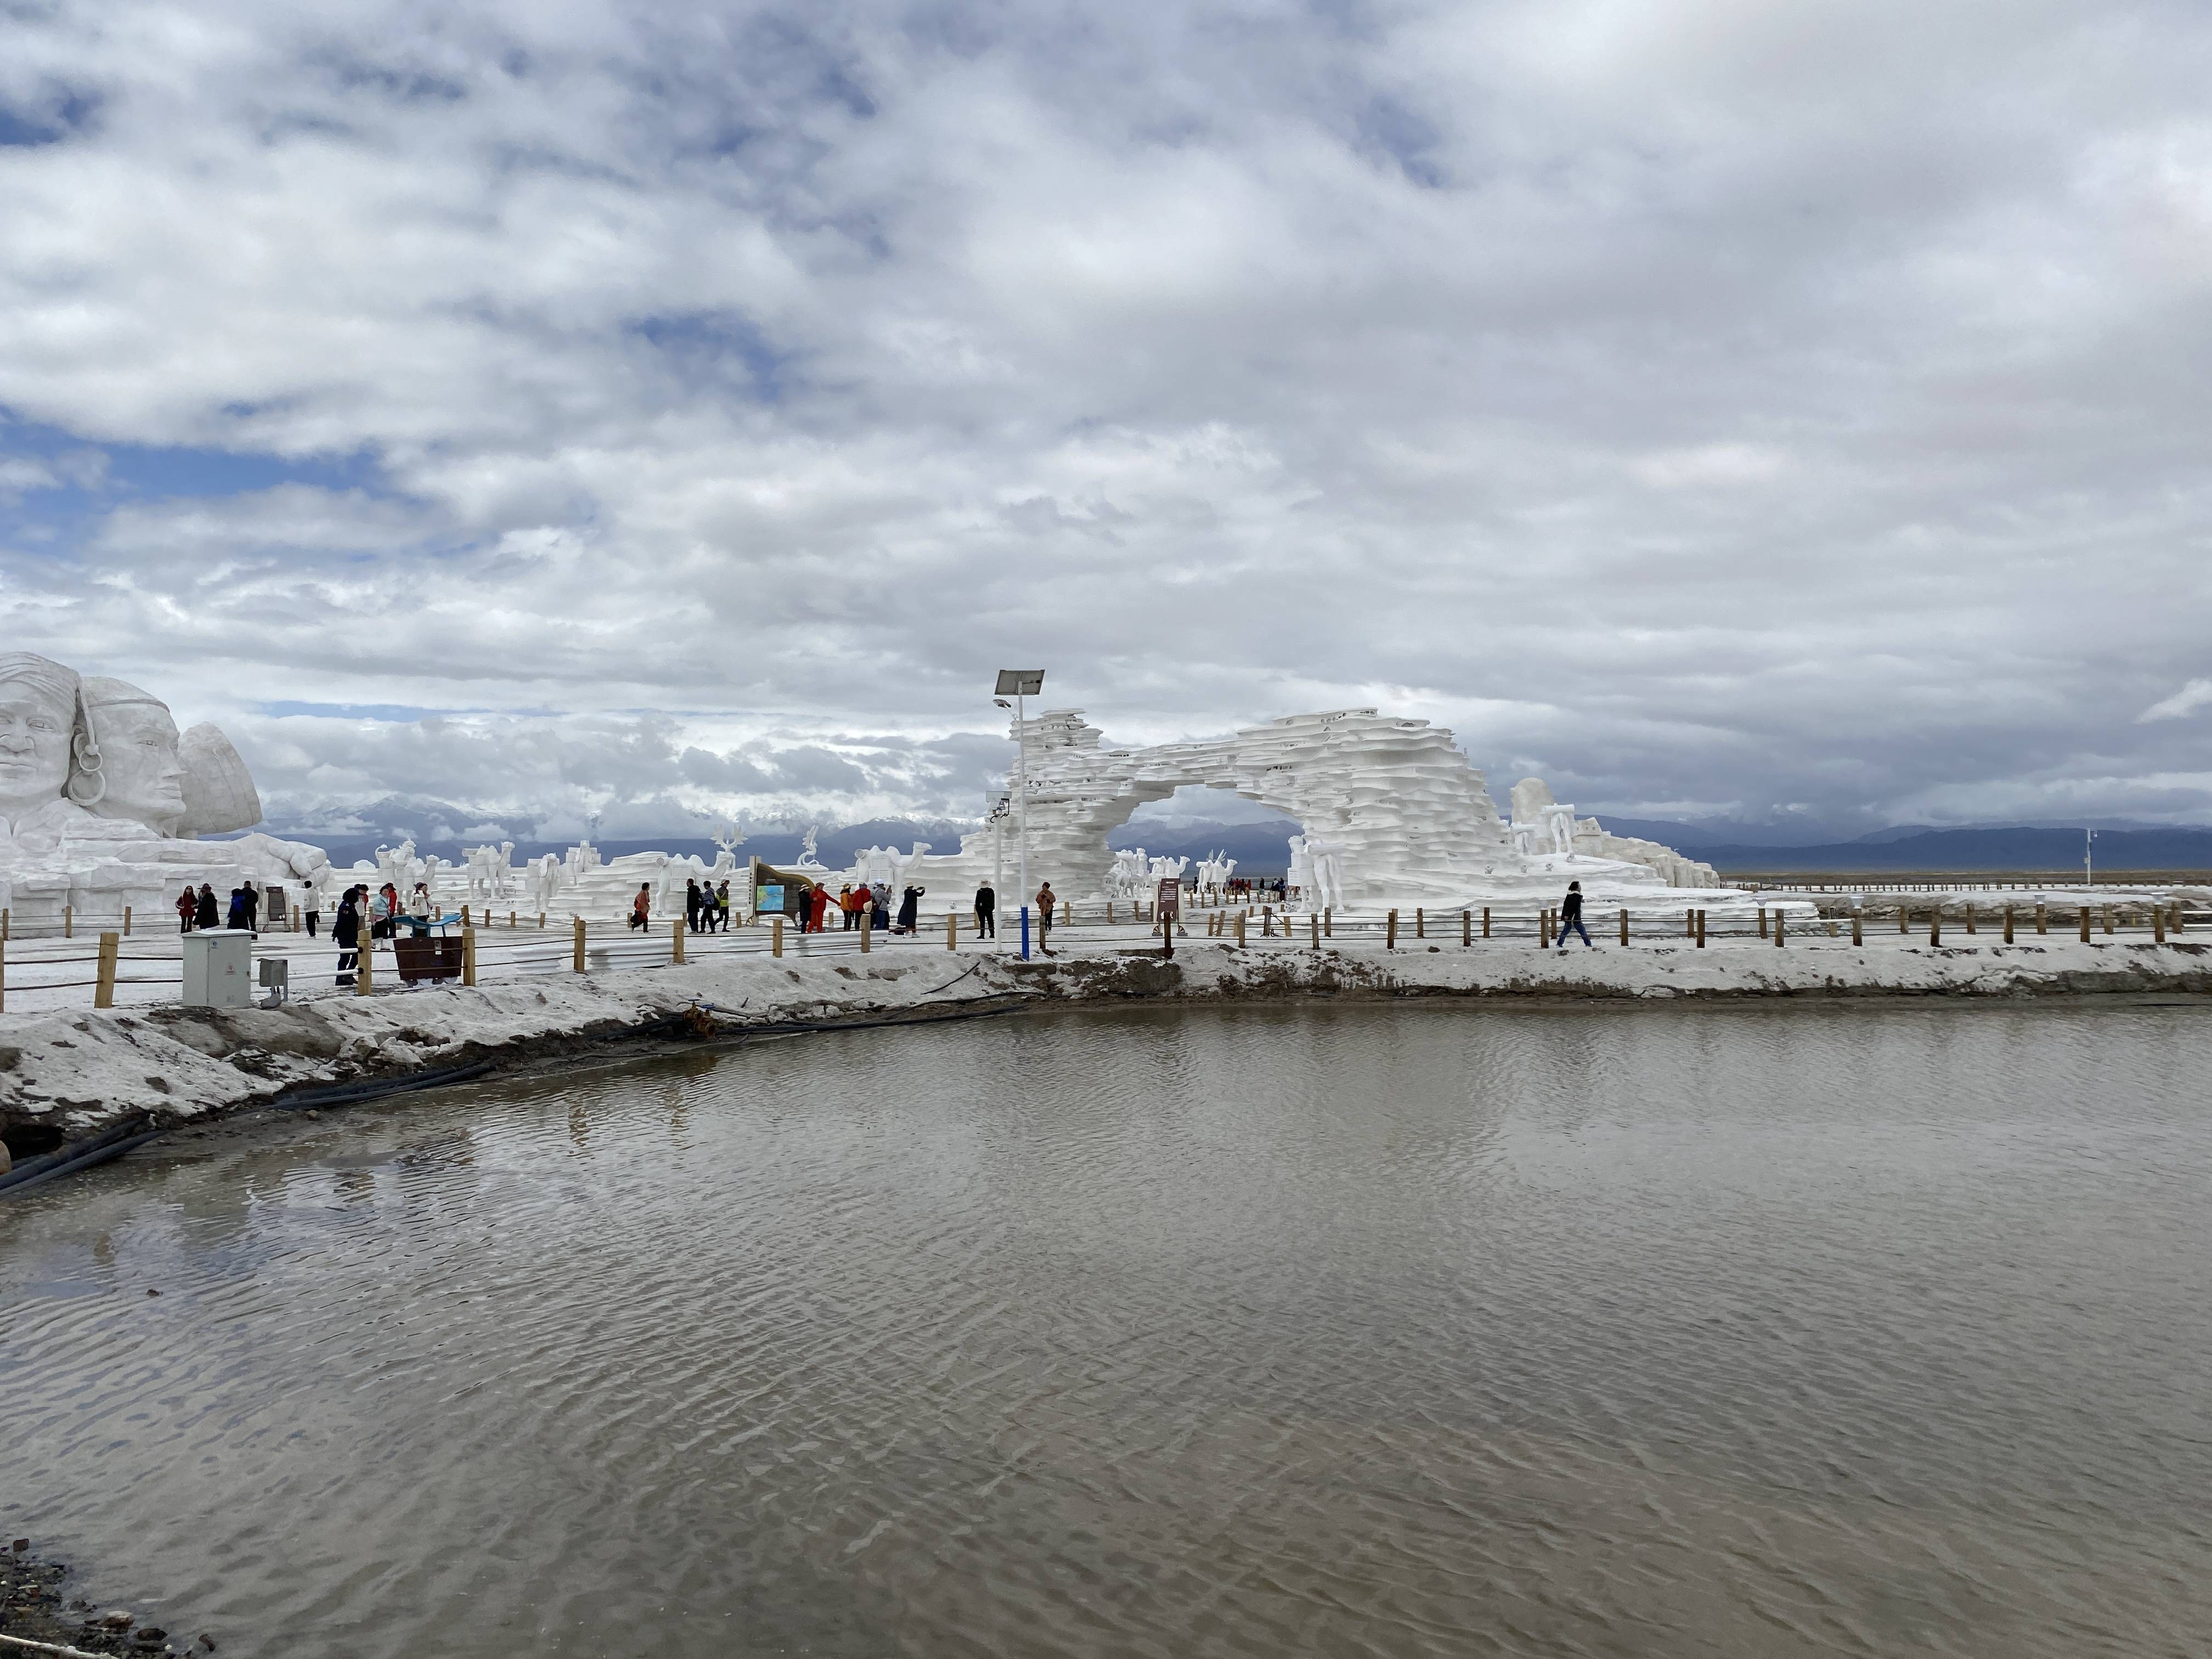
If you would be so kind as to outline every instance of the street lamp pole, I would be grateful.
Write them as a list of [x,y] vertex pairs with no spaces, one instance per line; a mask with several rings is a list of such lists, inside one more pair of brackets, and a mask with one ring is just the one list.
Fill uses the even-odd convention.
[[1021,925],[1025,956],[1029,928],[1028,911],[1030,900],[1027,871],[1027,799],[1025,700],[1028,696],[1041,694],[1044,671],[1041,670],[1002,670],[998,672],[995,695],[1004,707],[1004,699],[1012,696],[1016,714],[1018,752],[1016,803],[1018,835],[1018,878]]

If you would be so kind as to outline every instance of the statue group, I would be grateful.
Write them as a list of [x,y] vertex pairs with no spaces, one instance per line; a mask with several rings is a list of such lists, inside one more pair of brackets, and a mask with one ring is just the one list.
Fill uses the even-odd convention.
[[196,838],[249,829],[262,817],[259,799],[242,759],[218,727],[202,724],[180,732],[166,703],[120,678],[87,676],[41,655],[0,652],[0,899],[20,923],[70,906],[93,915],[162,902],[187,879],[236,884],[251,875],[280,882],[306,878],[296,862],[326,863],[317,850],[264,836],[209,844]]

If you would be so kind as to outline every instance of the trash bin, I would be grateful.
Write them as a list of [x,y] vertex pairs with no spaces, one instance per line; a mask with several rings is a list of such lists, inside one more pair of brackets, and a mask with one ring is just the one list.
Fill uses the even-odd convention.
[[190,1007],[242,1008],[250,1006],[252,933],[244,929],[207,929],[182,935],[182,1003]]

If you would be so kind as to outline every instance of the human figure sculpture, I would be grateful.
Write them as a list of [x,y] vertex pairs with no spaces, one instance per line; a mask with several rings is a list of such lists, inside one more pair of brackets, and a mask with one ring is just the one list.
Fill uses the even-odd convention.
[[140,689],[119,679],[91,676],[82,682],[82,708],[106,786],[90,810],[103,817],[136,822],[165,836],[175,834],[186,812],[185,786],[187,769],[179,752],[179,733],[167,706]]
[[1315,887],[1312,860],[1305,836],[1293,836],[1288,838],[1289,866],[1288,884],[1312,903]]
[[91,809],[105,797],[106,782],[97,741],[80,720],[81,680],[73,670],[28,653],[0,653],[0,835],[16,855],[56,852],[64,839],[107,840],[143,836],[147,826],[101,819]]
[[1313,882],[1311,908],[1333,909],[1344,908],[1341,863],[1343,850],[1340,843],[1309,835],[1305,839],[1305,850],[1311,862]]

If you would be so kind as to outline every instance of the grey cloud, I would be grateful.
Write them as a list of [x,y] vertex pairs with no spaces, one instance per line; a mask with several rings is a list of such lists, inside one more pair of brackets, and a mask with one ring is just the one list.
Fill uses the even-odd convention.
[[1563,4],[953,8],[861,3],[678,14],[591,3],[314,11],[222,0],[223,29],[112,31],[80,0],[15,21],[0,104],[79,88],[99,119],[0,155],[0,185],[23,232],[0,248],[0,404],[87,440],[377,457],[375,486],[116,505],[62,558],[22,538],[0,552],[9,631],[211,706],[270,699],[574,710],[568,721],[492,740],[465,725],[274,763],[292,788],[389,790],[417,756],[507,800],[775,801],[973,811],[1004,744],[929,749],[994,720],[983,690],[1002,659],[1046,661],[1054,692],[1129,739],[1198,733],[1297,708],[1382,702],[1453,724],[1479,764],[1550,770],[1581,804],[1916,817],[2212,811],[2212,732],[2175,700],[2206,672],[2212,501],[2203,477],[2212,144],[2197,108],[2212,61],[2212,18],[2155,0],[1976,8]]

